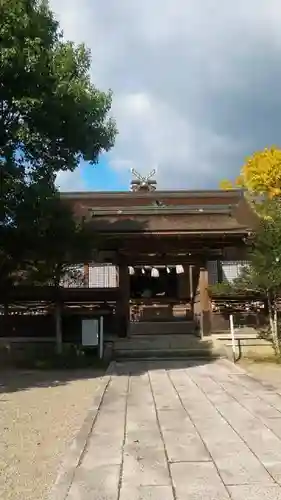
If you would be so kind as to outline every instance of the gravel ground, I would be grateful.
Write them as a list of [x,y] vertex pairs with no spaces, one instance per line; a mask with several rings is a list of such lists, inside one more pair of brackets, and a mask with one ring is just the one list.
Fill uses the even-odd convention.
[[257,379],[265,383],[272,385],[281,393],[281,365],[273,362],[256,362],[249,360],[242,360],[239,364],[242,368],[246,370],[253,376]]
[[18,372],[0,373],[0,482],[0,500],[45,500],[56,477],[60,463],[68,446],[78,431],[90,407],[95,389],[98,385],[101,372],[70,371],[64,372]]

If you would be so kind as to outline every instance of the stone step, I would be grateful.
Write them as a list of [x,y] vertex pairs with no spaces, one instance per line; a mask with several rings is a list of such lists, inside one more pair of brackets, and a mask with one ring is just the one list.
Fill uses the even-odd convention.
[[223,350],[213,344],[212,339],[202,339],[194,335],[157,335],[153,336],[147,335],[145,336],[135,336],[131,338],[115,340],[113,347],[113,357],[116,359],[131,358],[145,359],[147,358],[152,359],[162,358],[203,357],[217,357],[222,355]]
[[165,335],[174,334],[174,335],[179,334],[185,335],[188,334],[192,334],[196,331],[196,326],[194,321],[177,321],[173,322],[151,321],[143,321],[139,322],[131,322],[129,326],[129,335],[151,335],[167,334]]
[[142,360],[149,359],[170,359],[185,358],[208,359],[214,359],[220,357],[222,357],[222,353],[220,351],[204,349],[158,349],[144,350],[140,349],[136,350],[132,349],[128,350],[124,350],[120,349],[120,350],[115,351],[113,356],[115,360],[134,359]]
[[119,339],[115,340],[114,345],[114,350],[122,349],[128,350],[133,349],[137,350],[138,349],[146,350],[157,349],[176,349],[201,348],[205,348],[210,349],[213,344],[211,340],[202,340],[198,337],[194,335],[157,335],[153,336],[148,335],[144,336],[134,336],[130,338],[124,339]]

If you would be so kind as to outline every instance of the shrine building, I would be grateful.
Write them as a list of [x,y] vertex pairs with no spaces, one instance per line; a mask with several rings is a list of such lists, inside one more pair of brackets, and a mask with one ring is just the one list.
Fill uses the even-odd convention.
[[117,334],[122,337],[128,336],[146,323],[152,332],[188,332],[190,323],[196,326],[202,337],[209,335],[212,331],[212,309],[208,286],[224,280],[232,281],[237,276],[246,259],[246,249],[245,240],[254,227],[255,217],[241,190],[205,190],[199,191],[177,190],[157,191],[155,181],[149,176],[143,177],[133,170],[136,179],[132,181],[131,190],[124,192],[76,192],[62,193],[62,199],[71,206],[77,218],[84,217],[92,229],[96,248],[93,257],[93,262],[84,262],[84,273],[86,287],[118,288],[115,316]]

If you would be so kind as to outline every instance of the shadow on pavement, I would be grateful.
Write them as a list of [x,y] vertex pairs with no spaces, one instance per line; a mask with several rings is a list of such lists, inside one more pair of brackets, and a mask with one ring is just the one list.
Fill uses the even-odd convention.
[[[106,371],[105,369],[92,367],[94,368],[81,369],[49,370],[28,370],[12,369],[0,371],[0,393],[10,393],[27,390],[34,388],[42,388],[57,387],[62,385],[66,385],[74,381],[82,380],[86,380],[103,376]],[[173,370],[186,368],[193,366],[204,365],[210,363],[215,360],[203,359],[195,359],[181,359],[137,360],[133,360],[119,361],[115,363],[114,375],[120,376],[127,375],[136,376],[147,373],[148,370]]]
[[46,371],[38,370],[25,370],[13,369],[2,371],[0,371],[0,393],[10,393],[37,388],[42,388],[55,387],[68,384],[74,381],[83,380],[101,377],[105,372],[106,370],[93,368],[89,369],[78,369],[74,370],[70,369],[60,370],[50,370]]
[[142,360],[129,360],[116,362],[116,368],[114,373],[120,376],[125,375],[138,376],[146,373],[153,370],[172,370],[183,369],[188,368],[192,366],[198,366],[210,364],[220,357],[211,359],[206,358],[198,359],[200,358],[176,359]]

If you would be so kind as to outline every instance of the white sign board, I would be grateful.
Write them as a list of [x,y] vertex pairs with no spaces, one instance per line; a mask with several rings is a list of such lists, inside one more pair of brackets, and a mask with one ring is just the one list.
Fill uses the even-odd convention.
[[98,346],[99,342],[99,321],[96,319],[86,319],[82,320],[82,345],[85,346]]

